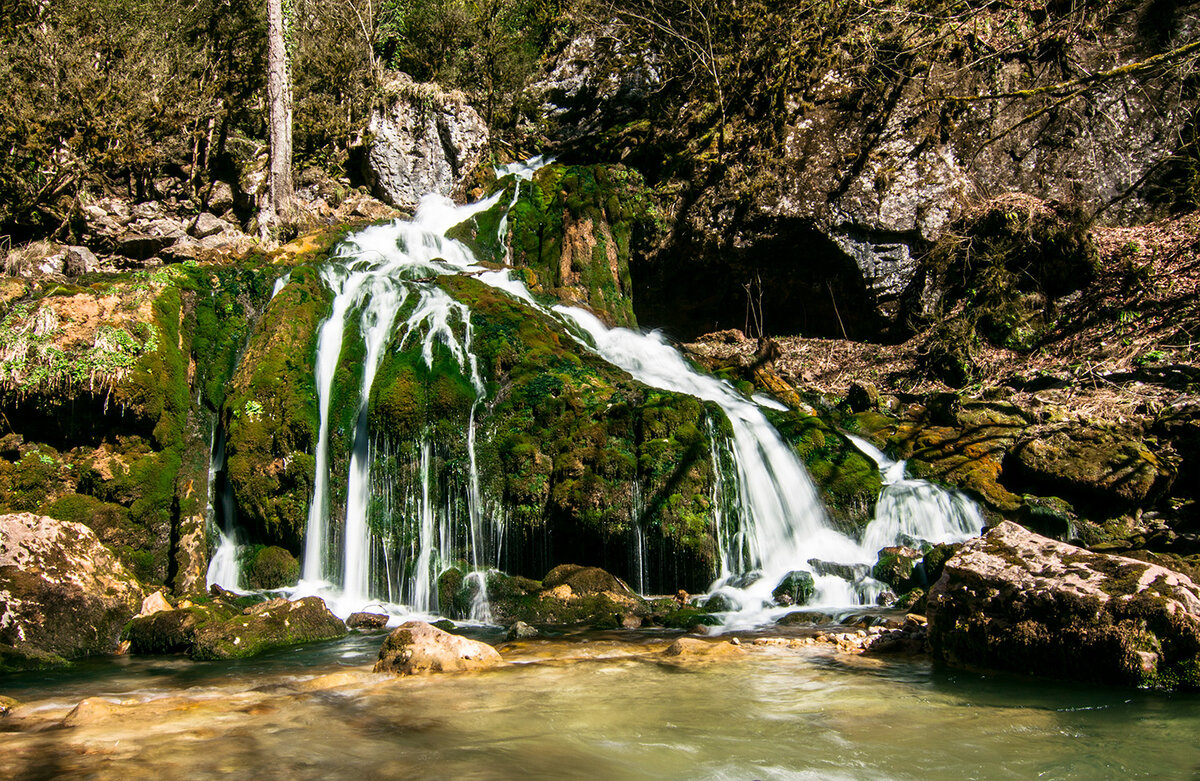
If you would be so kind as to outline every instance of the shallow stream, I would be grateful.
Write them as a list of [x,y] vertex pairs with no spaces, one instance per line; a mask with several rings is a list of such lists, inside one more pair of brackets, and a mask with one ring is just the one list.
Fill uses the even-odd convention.
[[[16,676],[0,680],[0,692],[26,703],[0,723],[0,776],[20,778],[181,779],[220,777],[271,779],[347,778],[544,779],[1004,779],[1196,778],[1200,767],[1200,696],[1119,690],[948,670],[921,659],[871,658],[800,648],[756,645],[743,635],[744,658],[674,664],[660,654],[674,635],[649,633],[595,634],[500,645],[508,666],[480,674],[393,678],[370,674],[382,632],[240,662],[198,663],[179,657],[97,659],[66,673]],[[105,697],[99,711],[72,727],[59,725],[84,697]]]

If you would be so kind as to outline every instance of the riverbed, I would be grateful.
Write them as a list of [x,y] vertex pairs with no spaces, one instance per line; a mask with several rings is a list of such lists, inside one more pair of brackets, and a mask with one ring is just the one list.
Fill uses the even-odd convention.
[[350,778],[509,779],[734,779],[1195,778],[1200,769],[1200,696],[1091,687],[946,669],[919,657],[865,657],[806,647],[755,645],[753,636],[741,638],[741,656],[709,661],[672,660],[660,653],[675,636],[648,632],[575,635],[499,645],[508,665],[484,673],[398,678],[370,673],[383,633],[374,633],[239,662],[199,663],[180,657],[116,657],[86,661],[71,671],[0,678],[0,692],[24,703],[0,721],[0,774],[12,778],[183,779],[226,777],[268,779]]

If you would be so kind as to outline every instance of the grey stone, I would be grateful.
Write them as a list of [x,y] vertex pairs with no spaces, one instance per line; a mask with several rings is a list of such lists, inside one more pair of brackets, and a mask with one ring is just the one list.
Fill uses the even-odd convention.
[[0,646],[26,647],[68,659],[115,650],[121,629],[141,608],[143,593],[136,580],[87,526],[28,513],[0,515]]
[[371,116],[368,130],[372,139],[366,155],[367,176],[377,197],[398,208],[413,209],[422,195],[433,192],[448,196],[460,194],[467,178],[485,158],[489,136],[485,123],[459,92],[445,93],[432,84],[419,84],[402,74],[396,74],[384,85],[385,107],[376,109]]
[[216,216],[208,212],[201,212],[189,227],[188,232],[190,235],[198,239],[203,239],[233,229],[233,226]]
[[72,246],[67,248],[64,269],[64,273],[68,276],[78,276],[95,271],[99,265],[98,259],[91,250],[83,246]]

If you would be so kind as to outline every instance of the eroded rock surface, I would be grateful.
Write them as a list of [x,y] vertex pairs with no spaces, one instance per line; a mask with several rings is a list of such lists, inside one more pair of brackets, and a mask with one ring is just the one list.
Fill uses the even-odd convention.
[[6,666],[41,666],[56,657],[68,659],[114,651],[122,626],[141,609],[143,593],[137,581],[86,526],[29,513],[0,515],[0,653],[0,671]]
[[397,628],[388,636],[380,650],[379,660],[374,668],[375,672],[409,675],[431,672],[453,672],[477,670],[499,665],[502,661],[499,653],[489,645],[445,632],[422,621],[409,621]]
[[1178,572],[1138,560],[1096,553],[1035,534],[1011,522],[1003,522],[981,538],[968,542],[947,562],[941,579],[932,587],[928,600],[929,642],[933,656],[953,664],[1010,670],[1023,673],[1117,684],[1191,688],[1200,687],[1200,587]]
[[367,175],[379,197],[396,208],[413,209],[425,193],[439,193],[448,197],[457,193],[484,158],[488,144],[488,131],[484,122],[461,93],[445,93],[435,85],[415,83],[404,74],[397,74],[383,87],[389,105],[372,113],[368,129],[373,139],[367,154]]

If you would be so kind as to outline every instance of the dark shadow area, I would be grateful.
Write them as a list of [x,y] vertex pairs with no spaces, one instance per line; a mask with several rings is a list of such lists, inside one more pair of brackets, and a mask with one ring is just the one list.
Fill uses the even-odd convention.
[[85,391],[75,394],[49,397],[41,395],[15,399],[10,395],[0,399],[0,437],[9,433],[19,433],[25,440],[43,443],[61,451],[83,446],[93,447],[121,436],[151,437],[155,422],[111,400],[107,395]]
[[[698,236],[684,236],[650,262],[632,263],[634,311],[642,327],[662,329],[677,339],[688,340],[705,333],[730,328],[741,329],[749,335],[796,335],[863,340],[878,338],[882,326],[870,292],[855,261],[807,221],[781,218],[754,220],[726,233],[717,246]],[[747,241],[736,240],[735,235],[751,238]]]

